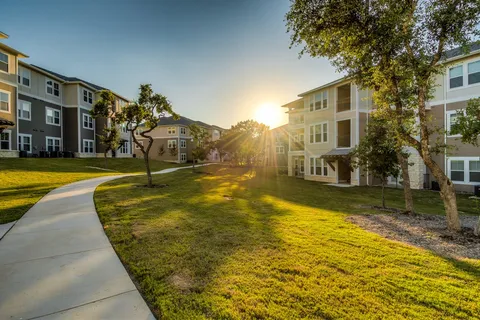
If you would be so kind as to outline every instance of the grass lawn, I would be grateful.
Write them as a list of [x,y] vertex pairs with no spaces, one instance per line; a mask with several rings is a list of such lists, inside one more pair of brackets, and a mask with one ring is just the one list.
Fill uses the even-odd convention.
[[[18,219],[43,196],[51,190],[62,185],[81,180],[101,176],[122,173],[144,172],[144,162],[140,159],[108,159],[108,168],[116,171],[105,171],[89,168],[85,166],[104,167],[104,159],[99,158],[85,159],[34,159],[16,158],[14,159],[0,159],[0,180],[2,183],[0,187],[0,224],[10,222]],[[166,168],[180,165],[157,161],[151,161],[151,165],[152,171],[156,171]]]
[[[451,260],[430,252],[387,240],[345,221],[347,214],[366,212],[358,204],[380,204],[378,187],[338,188],[288,177],[270,177],[260,174],[254,175],[242,169],[230,169],[210,166],[205,169],[215,172],[211,175],[193,174],[189,169],[153,178],[170,185],[161,189],[138,188],[133,185],[144,182],[138,177],[123,178],[100,186],[95,193],[96,206],[108,237],[122,260],[139,285],[142,293],[159,319],[334,319],[478,319],[480,312],[480,262],[476,260]],[[437,214],[443,210],[438,193],[419,191],[414,193],[418,211]],[[402,190],[387,189],[387,204],[402,207]],[[459,196],[459,205],[462,212],[473,213],[466,197]]]

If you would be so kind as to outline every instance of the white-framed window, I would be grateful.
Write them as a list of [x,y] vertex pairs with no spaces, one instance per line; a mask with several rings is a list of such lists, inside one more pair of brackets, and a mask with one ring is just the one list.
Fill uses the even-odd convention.
[[5,130],[1,133],[0,134],[0,150],[11,150],[11,130]]
[[[309,110],[311,111],[315,111],[325,109],[329,108],[328,107],[328,92],[329,91],[325,90],[309,96]],[[303,122],[304,121],[300,122],[303,123]]]
[[27,69],[21,68],[19,68],[18,77],[18,83],[24,86],[29,87],[30,87],[31,77],[31,71]]
[[46,139],[46,147],[47,151],[60,151],[61,149],[61,138],[47,136]]
[[447,111],[446,115],[447,121],[447,135],[452,137],[453,136],[460,136],[459,134],[455,135],[450,134],[451,130],[455,127],[457,119],[457,111],[464,111],[462,110],[449,110],[451,111]]
[[177,140],[168,140],[167,142],[167,146],[169,149],[174,148],[176,148],[177,144]]
[[[142,148],[135,143],[135,149],[140,149]],[[144,145],[143,141],[138,141],[138,142],[142,147]]]
[[83,101],[89,104],[92,104],[93,102],[93,93],[90,91],[85,89],[81,89],[83,90]]
[[8,73],[9,67],[9,56],[6,54],[2,52],[0,52],[0,71],[7,73]]
[[83,128],[93,130],[93,118],[89,114],[83,113]]
[[119,147],[119,152],[122,154],[129,154],[130,152],[130,142],[126,141],[121,145],[120,149]]
[[324,143],[328,142],[328,122],[324,122],[324,123],[315,124],[310,126],[310,143]]
[[18,137],[18,150],[21,151],[26,151],[29,153],[31,153],[32,149],[32,135],[30,134],[19,134]]
[[187,146],[186,140],[180,140],[180,147],[182,148],[186,148]]
[[176,127],[168,127],[167,130],[167,134],[170,135],[175,135],[176,133]]
[[48,107],[46,107],[46,123],[52,125],[60,126],[60,110],[55,109]]
[[55,96],[60,97],[60,87],[59,83],[50,79],[47,79],[46,82],[46,92],[47,94]]
[[181,162],[186,162],[187,160],[187,155],[186,153],[182,153],[181,152],[180,157]]
[[285,153],[284,146],[276,146],[276,153],[279,154],[283,154]]
[[460,66],[456,66],[449,69],[449,88],[451,89],[464,86],[463,85],[463,65],[458,65]]
[[461,184],[476,184],[480,183],[480,157],[452,157],[448,159],[448,173],[449,177],[453,182]]
[[31,120],[31,103],[26,101],[19,100],[18,107],[18,118],[24,120]]
[[324,176],[328,176],[328,168],[327,161],[324,159],[316,157],[311,157],[310,160],[310,175]]
[[86,153],[94,153],[94,140],[84,139],[83,140],[83,152]]
[[122,133],[126,133],[128,132],[127,128],[127,124],[124,123],[120,125],[120,130]]
[[10,113],[10,93],[6,91],[0,91],[0,112]]
[[186,128],[184,127],[180,127],[180,134],[182,135],[186,135]]
[[470,85],[480,83],[480,60],[474,62],[468,63],[467,69],[468,73],[468,84]]

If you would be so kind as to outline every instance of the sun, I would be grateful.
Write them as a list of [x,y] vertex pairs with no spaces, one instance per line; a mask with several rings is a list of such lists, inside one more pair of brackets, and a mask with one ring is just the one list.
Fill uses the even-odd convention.
[[259,122],[269,126],[271,128],[277,127],[281,124],[282,120],[283,113],[280,107],[272,103],[264,103],[255,109],[255,121]]

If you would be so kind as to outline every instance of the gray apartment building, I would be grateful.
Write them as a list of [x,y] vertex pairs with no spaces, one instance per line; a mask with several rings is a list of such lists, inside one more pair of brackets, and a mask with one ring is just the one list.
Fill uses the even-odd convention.
[[[0,42],[0,116],[16,124],[3,131],[0,137],[0,157],[37,156],[51,156],[61,152],[67,153],[76,157],[92,157],[103,156],[103,147],[97,139],[97,134],[101,134],[104,126],[109,124],[106,119],[93,119],[89,113],[102,90],[108,89],[75,77],[68,77],[35,65],[28,64],[22,60],[28,56]],[[114,155],[118,157],[132,157],[132,145],[131,138],[123,126],[120,126],[123,143],[122,147]],[[116,99],[114,108],[120,108],[128,103],[129,100],[114,92]],[[0,33],[0,39],[7,39],[7,35]]]

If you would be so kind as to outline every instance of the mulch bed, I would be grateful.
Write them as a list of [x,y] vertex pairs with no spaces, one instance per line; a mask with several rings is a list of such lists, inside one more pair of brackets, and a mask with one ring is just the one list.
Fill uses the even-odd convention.
[[[164,188],[170,186],[167,184],[155,184],[150,188]],[[149,188],[148,185],[143,185],[143,184],[141,185],[134,185],[134,187],[141,188]]]
[[446,228],[446,220],[445,216],[435,215],[420,215],[412,216],[396,213],[391,214],[365,215],[356,215],[348,217],[347,220],[356,224],[364,229],[378,234],[386,238],[406,243],[432,251],[440,255],[459,259],[463,258],[480,259],[480,237],[476,237],[473,232],[478,217],[474,216],[461,216],[462,231],[458,233],[449,232]]

